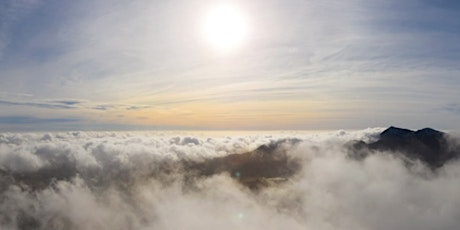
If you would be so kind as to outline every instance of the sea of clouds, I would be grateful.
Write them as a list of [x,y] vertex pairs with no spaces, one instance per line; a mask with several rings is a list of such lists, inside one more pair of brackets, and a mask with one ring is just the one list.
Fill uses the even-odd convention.
[[[460,161],[452,161],[434,171],[417,161],[409,166],[394,154],[372,154],[364,160],[359,161],[349,158],[344,144],[352,140],[374,141],[383,128],[376,128],[357,131],[287,132],[249,132],[243,133],[203,132],[91,132],[33,133],[0,133],[0,229],[203,229],[321,229],[457,229],[460,224]],[[264,144],[280,141],[295,138],[302,140],[291,144],[287,149],[289,156],[302,163],[301,171],[284,183],[254,191],[244,186],[226,173],[190,180],[189,172],[180,168],[177,162],[186,161],[202,161],[210,158],[251,151]]]

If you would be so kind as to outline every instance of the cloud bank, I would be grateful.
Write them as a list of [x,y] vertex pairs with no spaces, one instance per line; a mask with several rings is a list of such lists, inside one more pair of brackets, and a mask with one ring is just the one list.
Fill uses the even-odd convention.
[[[460,198],[457,193],[460,188],[460,162],[452,161],[435,171],[416,161],[409,167],[395,154],[371,154],[360,162],[349,158],[343,144],[351,140],[373,141],[382,129],[369,129],[358,131],[342,131],[313,133],[301,132],[281,132],[270,134],[253,133],[241,134],[174,132],[78,132],[56,133],[0,133],[0,225],[2,229],[234,229],[445,229],[453,229],[460,224]],[[255,191],[249,189],[239,183],[227,173],[218,174],[207,177],[193,177],[192,172],[182,170],[176,163],[186,160],[199,162],[209,158],[251,151],[264,144],[281,141],[287,138],[296,138],[303,141],[284,147],[288,155],[302,164],[302,170],[286,181]]]

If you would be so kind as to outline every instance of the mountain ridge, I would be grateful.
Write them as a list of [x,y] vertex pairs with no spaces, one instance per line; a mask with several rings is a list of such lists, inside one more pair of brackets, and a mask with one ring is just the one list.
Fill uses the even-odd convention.
[[384,152],[406,157],[413,160],[420,160],[432,168],[438,168],[442,166],[447,162],[460,156],[460,150],[450,148],[448,141],[449,136],[445,133],[431,128],[425,128],[415,131],[408,129],[391,126],[380,133],[379,139],[371,143],[367,143],[360,141],[353,142],[349,151],[349,155],[356,159],[365,158],[371,152]]

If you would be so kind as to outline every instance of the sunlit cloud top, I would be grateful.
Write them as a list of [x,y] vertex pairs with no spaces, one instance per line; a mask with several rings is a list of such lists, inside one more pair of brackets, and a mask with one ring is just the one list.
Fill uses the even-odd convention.
[[420,0],[398,1],[359,0],[328,2],[314,0],[224,1],[201,0],[197,1],[97,1],[8,0],[0,2],[0,126],[5,130],[54,129],[116,129],[121,127],[175,129],[323,129],[380,127],[395,125],[416,128],[427,126],[443,129],[460,129],[460,94],[458,90],[460,83],[460,4],[455,1]]

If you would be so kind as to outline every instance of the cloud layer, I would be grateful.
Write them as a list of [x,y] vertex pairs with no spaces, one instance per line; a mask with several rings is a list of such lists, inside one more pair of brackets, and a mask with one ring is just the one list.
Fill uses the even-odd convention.
[[[457,193],[460,188],[460,162],[453,161],[434,172],[417,161],[409,167],[396,155],[376,153],[361,161],[349,159],[343,144],[350,140],[362,140],[368,142],[375,139],[382,129],[368,129],[360,131],[342,131],[317,133],[295,132],[280,132],[271,134],[251,133],[226,135],[222,133],[124,132],[92,132],[0,134],[0,226],[4,229],[222,229],[386,229],[453,229],[460,224],[460,198]],[[256,149],[260,145],[287,138],[301,138],[301,143],[287,148],[288,154],[302,163],[302,170],[288,181],[253,192],[240,184],[226,173],[205,177],[193,177],[190,172],[181,170],[175,163],[185,160],[199,161],[213,157],[246,152]]]

